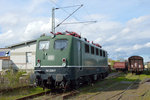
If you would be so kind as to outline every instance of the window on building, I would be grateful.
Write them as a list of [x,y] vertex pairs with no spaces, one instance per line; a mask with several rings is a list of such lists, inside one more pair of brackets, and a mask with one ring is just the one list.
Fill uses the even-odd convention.
[[91,46],[91,54],[94,54],[94,48],[95,47]]
[[32,63],[32,53],[30,52],[26,52],[26,63]]
[[56,49],[65,50],[63,49],[67,48],[68,42],[69,41],[65,39],[61,39],[59,40],[55,40],[54,44],[54,48]]
[[88,53],[89,53],[89,45],[87,44],[85,44],[85,52]]
[[98,55],[98,48],[96,48],[96,55]]
[[100,56],[102,56],[102,50],[100,50]]
[[106,55],[104,50],[103,53],[103,57],[107,56]]
[[39,44],[39,49],[41,50],[45,49],[49,49],[49,41],[40,41]]

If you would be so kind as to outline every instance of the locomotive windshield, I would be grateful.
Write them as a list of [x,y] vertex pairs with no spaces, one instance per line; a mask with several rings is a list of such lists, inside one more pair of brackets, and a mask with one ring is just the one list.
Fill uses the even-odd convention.
[[55,49],[59,49],[62,50],[66,48],[67,48],[68,42],[68,40],[62,39],[60,40],[55,40],[54,47]]
[[49,49],[49,41],[40,41],[39,44],[39,49],[41,50],[45,49]]

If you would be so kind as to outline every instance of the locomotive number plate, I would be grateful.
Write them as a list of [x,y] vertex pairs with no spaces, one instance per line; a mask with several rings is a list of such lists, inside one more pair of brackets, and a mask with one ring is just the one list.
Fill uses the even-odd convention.
[[48,55],[48,60],[49,60],[53,61],[55,58],[55,56],[53,55]]
[[56,72],[56,69],[46,69],[46,72]]

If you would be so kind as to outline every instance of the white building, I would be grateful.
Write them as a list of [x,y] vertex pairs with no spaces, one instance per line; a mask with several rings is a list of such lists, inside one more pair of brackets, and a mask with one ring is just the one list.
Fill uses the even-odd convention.
[[29,41],[13,45],[8,47],[9,49],[10,47],[10,59],[12,63],[11,65],[13,68],[25,70],[33,70],[35,65],[35,61],[36,45],[36,40],[33,40]]

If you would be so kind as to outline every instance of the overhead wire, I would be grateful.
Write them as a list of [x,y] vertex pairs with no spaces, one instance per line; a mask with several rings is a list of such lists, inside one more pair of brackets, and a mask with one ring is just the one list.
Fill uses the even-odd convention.
[[[68,12],[64,8],[74,7],[74,6],[78,6],[78,5],[74,5],[74,6],[68,6],[68,7],[61,7],[56,3],[54,1],[50,0],[50,2],[57,6],[57,7],[64,11],[64,12],[68,14],[71,14]],[[83,27],[86,27],[86,28],[89,27],[89,28],[92,28],[89,25],[87,25],[87,23],[83,23],[84,25],[83,26],[82,29],[83,29]],[[77,23],[80,21],[79,20],[76,16],[72,15],[73,18],[78,21]],[[84,11],[86,11],[87,15],[91,15],[88,12],[86,8],[84,8],[85,10]],[[79,0],[77,0],[81,6],[81,2]],[[90,16],[91,18],[90,19],[94,19]],[[96,31],[92,29],[93,31],[97,32]],[[97,21],[94,21],[97,22]],[[82,22],[81,22],[82,23]],[[59,26],[59,25],[58,25]],[[56,26],[57,27],[57,26]],[[59,27],[60,28],[60,27]],[[62,28],[61,28],[62,29]]]
[[59,26],[70,17],[78,10],[84,5],[82,5],[79,7],[74,11],[70,14],[69,15],[68,17],[67,17],[54,28],[57,28]]
[[[84,11],[88,14],[86,15],[91,15],[88,11],[85,7],[83,7]],[[92,17],[92,16],[89,17],[91,17],[90,19],[90,20],[94,20]],[[76,0],[80,3],[78,4],[83,4],[78,0]]]
[[[71,13],[67,12],[64,8],[66,7],[61,7],[53,1],[52,0],[48,0],[57,6],[59,8],[65,12],[65,13],[69,14]],[[73,15],[71,16],[76,19],[78,22],[79,20],[79,19]],[[74,6],[76,6],[75,4]],[[69,7],[69,6],[68,5],[68,7]],[[70,7],[71,7],[71,6],[70,5]]]

